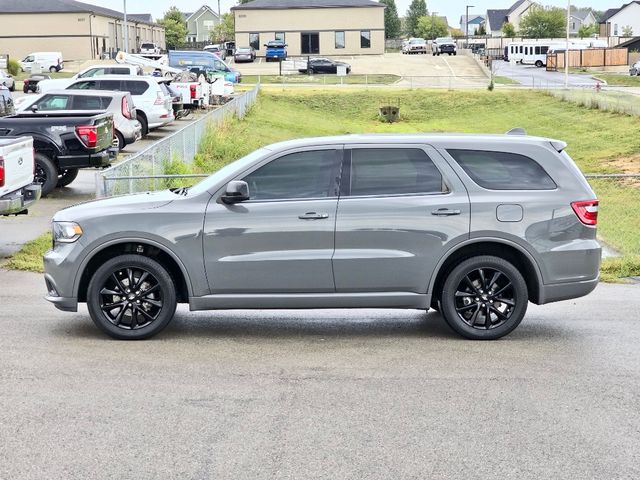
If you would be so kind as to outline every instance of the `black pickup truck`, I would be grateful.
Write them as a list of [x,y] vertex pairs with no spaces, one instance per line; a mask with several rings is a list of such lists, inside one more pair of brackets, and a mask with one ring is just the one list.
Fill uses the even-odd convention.
[[77,177],[79,167],[107,167],[118,152],[113,146],[114,130],[112,113],[94,114],[43,113],[14,114],[0,119],[0,136],[26,136],[33,137],[35,154],[35,182],[41,184],[43,196],[49,193],[57,186],[67,186]]

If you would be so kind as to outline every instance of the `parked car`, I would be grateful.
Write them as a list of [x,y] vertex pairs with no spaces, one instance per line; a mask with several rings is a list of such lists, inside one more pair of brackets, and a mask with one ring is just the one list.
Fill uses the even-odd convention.
[[49,80],[52,78],[48,75],[40,74],[33,74],[23,81],[23,91],[25,94],[31,92],[37,92],[37,87],[40,82],[44,80]]
[[47,299],[61,310],[76,311],[79,302],[86,302],[92,320],[107,334],[120,339],[145,339],[161,331],[172,319],[178,302],[188,302],[191,310],[297,308],[438,308],[452,329],[470,339],[495,339],[510,333],[523,319],[529,301],[540,304],[584,296],[597,286],[601,251],[596,235],[598,200],[560,141],[522,135],[353,135],[288,141],[262,148],[214,173],[193,187],[105,199],[65,209],[53,216],[54,247],[44,257]]
[[132,97],[129,92],[117,91],[56,90],[34,97],[28,97],[28,101],[21,103],[17,110],[21,112],[65,112],[70,114],[83,112],[108,112],[113,115],[114,123],[114,133],[113,146],[120,150],[138,140],[142,137],[142,128],[140,123],[136,118],[136,113]]
[[439,55],[446,53],[450,55],[457,55],[457,46],[455,42],[452,38],[448,37],[440,37],[435,39],[432,43],[432,52],[434,56]]
[[86,68],[69,78],[59,79],[49,79],[40,81],[37,85],[36,93],[45,93],[52,90],[64,89],[79,79],[97,77],[95,76],[112,75],[141,76],[144,74],[143,70],[140,66],[125,64],[108,64],[94,65]]
[[0,85],[3,85],[7,87],[10,91],[14,91],[15,89],[15,81],[13,77],[13,76],[2,70],[0,70]]
[[111,90],[129,92],[132,97],[137,119],[142,127],[142,135],[146,136],[150,131],[168,124],[175,120],[172,104],[172,99],[170,95],[165,94],[158,84],[164,80],[155,77],[137,76],[106,75],[93,77],[89,79],[78,79],[66,88],[72,90]]
[[235,83],[241,83],[242,79],[242,74],[237,69],[232,68],[216,55],[210,52],[202,51],[182,51],[170,50],[168,53],[168,63],[170,67],[192,71],[195,69],[213,73],[223,73],[226,80]]
[[153,43],[147,42],[140,44],[140,54],[143,55],[160,55],[161,53],[161,48],[157,45]]
[[636,76],[640,75],[640,61],[639,61],[634,64],[631,67],[629,72],[631,76]]
[[118,152],[112,147],[113,137],[113,116],[107,113],[95,115],[91,113],[66,113],[62,112],[34,113],[22,112],[0,119],[0,137],[25,136],[33,137],[35,153],[35,182],[42,186],[42,196],[48,195],[56,186],[62,187],[70,184],[77,176],[79,168],[90,167],[107,167]]
[[204,51],[215,54],[216,55],[222,60],[226,60],[226,50],[223,45],[217,44],[213,44],[215,45],[208,45],[203,48]]
[[24,214],[41,196],[41,186],[34,183],[34,161],[33,138],[24,137],[0,137],[0,215]]
[[421,38],[412,38],[405,44],[403,44],[402,51],[403,54],[427,54],[427,43],[425,39]]
[[15,108],[13,99],[11,93],[8,88],[3,85],[0,85],[0,117],[2,117],[13,114]]
[[307,68],[298,69],[300,73],[308,73],[312,74],[317,73],[336,74],[338,66],[342,66],[346,68],[346,72],[348,75],[351,71],[351,66],[344,62],[335,61],[328,58],[314,57],[316,58],[310,58],[307,63]]
[[256,54],[255,50],[251,47],[240,47],[235,50],[234,57],[234,63],[247,62],[252,62],[256,59]]
[[285,60],[287,57],[287,51],[286,49],[287,45],[281,40],[272,40],[274,41],[269,41],[264,45],[266,48],[265,59],[266,61],[273,60]]
[[226,53],[226,57],[232,56],[234,55],[236,46],[234,41],[228,41],[223,43]]
[[21,70],[31,72],[33,66],[37,65],[43,69],[41,70],[47,70],[50,72],[60,72],[64,67],[63,57],[61,52],[35,52],[28,55],[20,62]]

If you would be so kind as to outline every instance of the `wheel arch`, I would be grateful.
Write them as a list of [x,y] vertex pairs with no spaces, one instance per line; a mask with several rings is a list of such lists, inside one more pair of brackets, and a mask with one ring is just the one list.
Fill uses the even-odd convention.
[[113,240],[103,244],[93,250],[82,262],[74,283],[74,296],[81,302],[85,302],[89,282],[92,276],[104,260],[120,254],[138,254],[156,260],[166,268],[176,284],[176,295],[179,303],[186,303],[192,294],[192,287],[189,275],[184,265],[177,255],[161,243],[147,239],[128,238]]
[[427,291],[434,299],[439,298],[446,276],[456,265],[469,258],[481,255],[492,255],[509,261],[522,272],[529,292],[529,300],[536,304],[540,303],[543,283],[542,276],[538,264],[533,256],[521,246],[516,243],[504,239],[490,238],[480,238],[464,242],[458,245],[444,256],[437,265],[435,270],[437,274],[432,276]]

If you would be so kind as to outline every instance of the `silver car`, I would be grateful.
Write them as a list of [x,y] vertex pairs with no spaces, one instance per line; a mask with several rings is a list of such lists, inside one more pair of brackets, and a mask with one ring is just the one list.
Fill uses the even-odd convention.
[[11,91],[15,91],[15,80],[12,75],[2,70],[0,70],[0,85],[4,85],[5,86]]
[[60,211],[53,218],[54,248],[44,256],[47,299],[61,310],[76,311],[79,302],[86,302],[93,322],[107,334],[120,339],[144,339],[161,331],[173,318],[177,303],[188,303],[191,310],[225,309],[374,308],[438,309],[452,329],[470,339],[495,339],[510,333],[523,319],[529,301],[540,304],[584,296],[597,286],[601,249],[596,238],[598,200],[567,152],[565,142],[515,133],[502,135],[358,135],[289,141],[262,148],[216,172],[194,187],[97,200]]

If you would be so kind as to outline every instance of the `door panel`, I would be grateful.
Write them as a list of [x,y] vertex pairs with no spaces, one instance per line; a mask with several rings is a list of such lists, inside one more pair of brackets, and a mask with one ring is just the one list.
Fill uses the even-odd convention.
[[[410,179],[403,185],[398,174],[378,175],[384,172],[371,169],[361,174],[361,179],[347,178],[344,172],[342,183],[348,182],[353,191],[366,193],[359,196],[350,196],[349,191],[342,189],[336,221],[335,249],[333,264],[337,292],[398,291],[425,293],[432,274],[438,261],[451,246],[468,238],[469,234],[470,206],[467,192],[460,180],[437,152],[430,147],[401,145],[401,149],[418,148],[425,152],[441,174],[447,191],[443,193],[414,193]],[[434,189],[433,169],[423,169],[431,178],[418,177],[417,185],[429,185],[425,190]],[[398,192],[375,195],[375,188],[384,191]],[[381,146],[377,145],[371,149],[379,152]],[[401,172],[403,167],[397,166],[394,170]],[[349,169],[349,176],[353,177],[354,170]],[[403,187],[409,193],[401,193]]]

